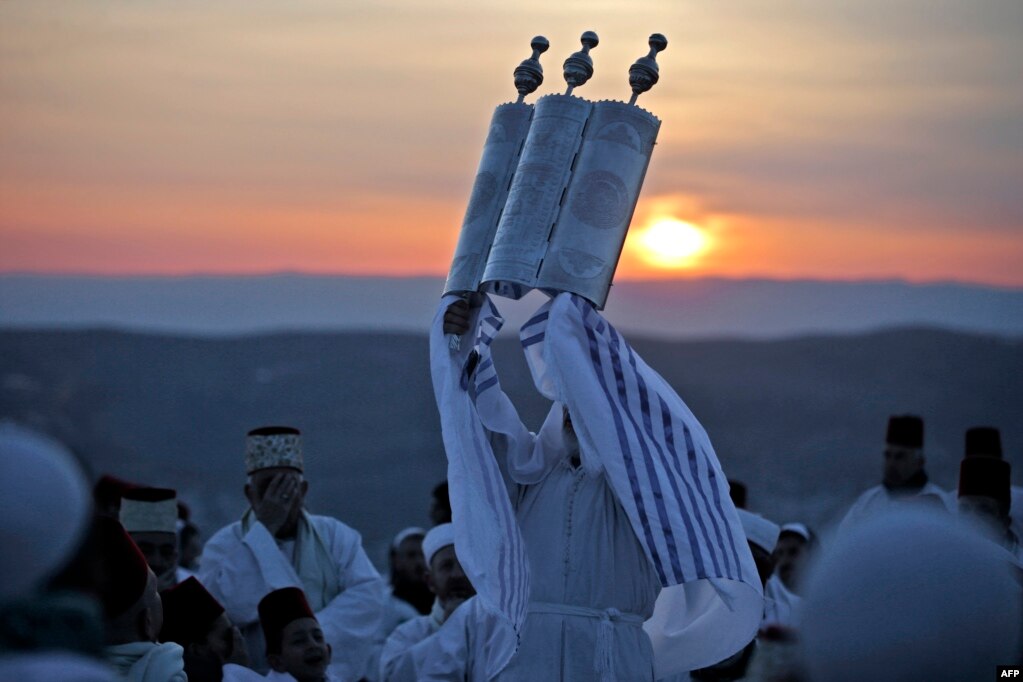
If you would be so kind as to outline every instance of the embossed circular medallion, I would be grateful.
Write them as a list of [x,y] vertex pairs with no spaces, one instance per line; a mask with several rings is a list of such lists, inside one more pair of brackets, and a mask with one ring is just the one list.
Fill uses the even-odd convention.
[[575,218],[586,224],[599,229],[609,229],[622,225],[630,208],[627,186],[618,176],[608,171],[599,170],[589,172],[582,178],[578,185],[571,203],[571,212]]

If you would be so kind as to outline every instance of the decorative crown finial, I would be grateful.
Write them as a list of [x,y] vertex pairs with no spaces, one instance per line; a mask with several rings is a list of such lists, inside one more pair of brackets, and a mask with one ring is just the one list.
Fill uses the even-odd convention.
[[635,105],[639,95],[651,89],[653,85],[657,83],[659,78],[659,67],[656,61],[656,54],[667,48],[667,39],[662,34],[656,33],[650,36],[648,42],[650,49],[648,55],[639,58],[629,69],[629,80],[633,93],[629,103]]
[[514,82],[519,94],[517,103],[523,102],[525,96],[535,91],[543,83],[543,70],[538,57],[549,49],[549,41],[543,36],[536,36],[531,40],[532,55],[521,63],[514,71]]
[[568,85],[565,95],[571,95],[573,89],[586,83],[593,74],[593,64],[592,59],[589,55],[590,50],[598,45],[599,39],[596,33],[592,31],[587,31],[582,34],[580,40],[583,46],[582,50],[574,53],[565,60],[563,68],[564,77]]

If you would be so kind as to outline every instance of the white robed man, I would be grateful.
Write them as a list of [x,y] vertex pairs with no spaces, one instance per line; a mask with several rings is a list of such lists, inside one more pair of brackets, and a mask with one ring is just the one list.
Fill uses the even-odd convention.
[[232,622],[239,626],[245,636],[253,668],[266,672],[265,641],[259,622],[258,603],[272,591],[286,587],[301,587],[335,653],[330,669],[340,679],[357,680],[365,676],[372,678],[375,672],[368,669],[373,659],[384,607],[385,594],[384,583],[362,548],[360,534],[334,518],[309,514],[303,507],[309,483],[303,477],[304,463],[300,431],[292,427],[271,426],[250,431],[246,440],[245,464],[248,477],[244,493],[251,506],[240,520],[218,531],[205,545],[199,580],[225,608]]
[[426,575],[428,585],[436,597],[430,613],[408,621],[398,626],[387,640],[381,658],[380,678],[382,682],[413,682],[431,673],[422,669],[422,662],[427,656],[426,649],[433,645],[431,638],[448,619],[455,610],[475,594],[475,590],[464,574],[455,551],[453,526],[449,523],[443,523],[431,529],[422,542],[423,553],[427,561],[428,571]]
[[893,415],[888,420],[883,458],[883,480],[881,484],[873,487],[862,493],[849,509],[839,527],[838,534],[843,534],[872,516],[890,511],[896,506],[907,501],[918,502],[931,502],[937,507],[945,507],[947,493],[929,481],[925,468],[924,445],[924,423],[921,417],[914,415]]
[[179,567],[178,504],[175,490],[171,489],[148,487],[136,487],[123,492],[119,514],[120,522],[145,557],[148,564],[157,576],[159,590],[169,589],[192,575]]
[[148,566],[141,552],[117,521],[108,517],[98,519],[99,543],[103,566],[102,600],[104,608],[107,644],[104,655],[121,678],[130,682],[186,682],[182,647],[174,642],[157,643],[163,620],[162,602],[158,592],[156,575]]
[[[501,623],[518,630],[518,652],[501,657],[488,648],[494,663],[479,680],[652,680],[718,661],[738,650],[754,637],[762,612],[762,588],[716,456],[702,427],[672,388],[640,358],[587,300],[560,293],[521,328],[520,337],[537,389],[554,403],[542,428],[534,435],[524,426],[499,383],[489,346],[503,322],[489,296],[474,297],[472,303],[449,295],[443,300],[431,333],[431,366],[447,456],[449,489],[459,557],[479,595],[457,611],[441,633],[462,615],[480,613],[495,642]],[[458,345],[447,340],[449,333],[460,337]]]
[[958,513],[960,518],[970,523],[983,535],[1006,550],[1023,567],[1023,549],[1017,536],[1011,527],[1011,494],[1010,489],[1011,467],[1007,461],[991,457],[966,457],[961,462],[958,486]]
[[[985,457],[1003,459],[1002,441],[999,429],[989,426],[970,427],[965,434],[964,458]],[[1023,487],[1015,486],[1010,484],[1010,530],[1018,538],[1023,538]],[[950,505],[953,508],[958,508],[958,502],[954,499]]]
[[802,590],[808,563],[816,546],[816,536],[804,523],[794,522],[782,525],[774,551],[774,559],[775,569],[765,586],[765,615],[762,628],[777,628],[795,634],[799,628],[799,615]]

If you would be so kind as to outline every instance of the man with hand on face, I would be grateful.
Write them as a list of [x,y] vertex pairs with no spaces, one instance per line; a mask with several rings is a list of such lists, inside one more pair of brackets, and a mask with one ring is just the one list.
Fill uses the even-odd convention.
[[423,551],[428,563],[427,583],[436,597],[431,613],[409,621],[397,627],[386,642],[381,658],[380,679],[385,682],[413,681],[417,679],[417,657],[420,651],[432,645],[429,638],[438,631],[456,609],[475,594],[475,590],[465,575],[455,553],[453,527],[449,522],[432,528],[423,541]]
[[258,606],[259,615],[265,637],[267,656],[271,669],[266,679],[281,682],[338,682],[342,679],[331,674],[328,670],[332,656],[332,647],[326,640],[323,632],[301,589],[291,587],[273,591],[261,600]]
[[251,506],[242,519],[217,532],[205,546],[200,580],[225,608],[232,622],[239,626],[246,638],[253,668],[265,672],[267,663],[257,607],[263,596],[287,586],[302,589],[328,643],[338,652],[331,670],[340,679],[357,680],[369,673],[385,603],[384,583],[361,547],[361,535],[336,519],[308,514],[302,506],[309,486],[303,475],[304,464],[300,431],[289,427],[266,427],[253,430],[247,435],[245,460],[248,479],[244,493]]

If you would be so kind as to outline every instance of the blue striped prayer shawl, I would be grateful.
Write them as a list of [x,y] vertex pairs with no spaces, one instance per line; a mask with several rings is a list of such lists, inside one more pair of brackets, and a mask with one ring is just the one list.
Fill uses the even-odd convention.
[[[545,397],[568,406],[586,468],[603,469],[663,587],[651,619],[644,626],[652,641],[658,678],[714,663],[738,651],[753,638],[763,613],[762,587],[721,469],[706,432],[674,390],[646,364],[589,302],[570,294],[558,294],[521,327],[520,338],[536,387]],[[473,312],[474,347],[450,351],[441,331],[443,312],[454,297],[447,297],[435,319],[431,347],[434,382],[449,462],[449,479],[458,555],[484,603],[504,615],[517,631],[521,626],[529,591],[529,576],[521,537],[485,431],[501,431],[509,440],[509,468],[524,464],[533,436],[516,432],[517,416],[500,387],[489,346],[503,322],[489,297]],[[469,393],[471,380],[480,411]],[[476,362],[471,378],[466,370]]]
[[563,294],[547,304],[521,328],[520,337],[538,388],[549,398],[567,404],[583,453],[597,455],[664,587],[710,577],[750,583],[759,581],[740,523],[728,493],[728,485],[705,430],[674,390],[636,354],[616,329],[602,318],[590,303],[578,296]]

